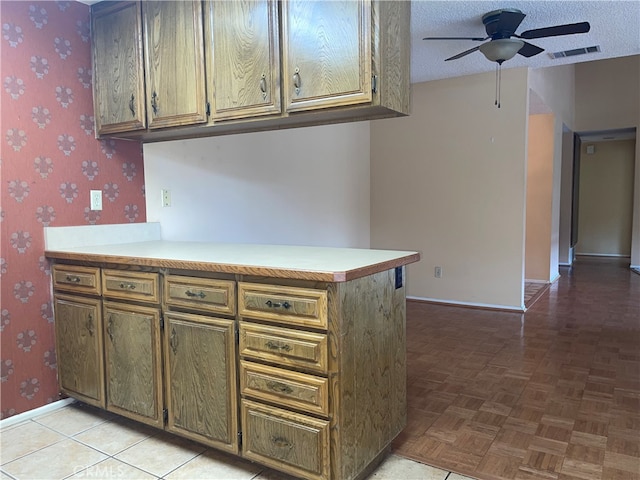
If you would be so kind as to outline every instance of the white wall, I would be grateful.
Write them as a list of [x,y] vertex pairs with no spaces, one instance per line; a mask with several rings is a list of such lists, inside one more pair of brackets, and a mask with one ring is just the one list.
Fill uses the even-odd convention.
[[[370,215],[369,122],[354,123],[146,144],[144,150],[147,219],[151,222],[161,222],[163,239],[177,240],[357,247],[370,247]],[[161,192],[163,188],[171,190],[172,207],[161,207]]]
[[[563,65],[561,66],[536,69],[529,72],[529,86],[545,105],[556,116],[556,124],[554,128],[554,146],[552,216],[552,236],[550,254],[550,281],[554,280],[559,274],[559,264],[570,264],[571,223],[573,156],[573,138],[571,131],[575,123],[575,90],[576,76],[575,65]],[[547,112],[529,112],[533,113],[549,113]]]
[[[578,242],[575,247],[577,255],[601,255],[630,256],[631,250],[632,213],[634,172],[635,140],[620,140],[622,141],[587,142],[583,143],[580,161],[579,223],[578,232]],[[589,145],[594,147],[594,154],[587,154],[586,150]]]
[[[502,109],[494,107],[495,75],[491,73],[423,83],[412,85],[412,111],[409,117],[371,122],[371,243],[374,248],[397,248],[414,249],[422,252],[422,261],[408,267],[408,296],[458,303],[523,308],[524,247],[528,88],[526,69],[510,69],[502,71]],[[434,266],[442,266],[443,278],[434,278]]]
[[[530,70],[529,75],[529,83],[530,87],[540,98],[544,103],[556,116],[559,120],[570,128],[572,128],[575,122],[575,65],[564,65]],[[529,112],[532,113],[549,113],[547,112]]]
[[573,151],[574,135],[571,130],[565,128],[562,134],[562,145],[560,181],[560,198],[559,227],[559,256],[558,261],[560,265],[568,266],[572,264],[573,258],[571,247],[572,192],[573,178]]
[[[576,64],[576,132],[636,127],[636,133],[640,132],[640,63],[640,55],[631,56],[592,62]],[[631,265],[640,266],[640,140],[636,145],[631,258]]]
[[[557,219],[554,214],[554,183],[556,143],[555,132],[556,121],[553,113],[529,115],[528,137],[526,208],[525,279],[530,280],[548,282],[552,281],[558,274],[557,255],[553,255],[554,249],[557,253]],[[555,268],[551,265],[555,258]]]

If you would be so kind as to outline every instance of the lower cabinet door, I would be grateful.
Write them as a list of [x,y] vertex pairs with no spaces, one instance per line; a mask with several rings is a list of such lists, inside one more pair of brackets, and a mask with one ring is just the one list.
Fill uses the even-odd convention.
[[241,407],[242,411],[243,441],[243,456],[247,458],[305,479],[327,479],[329,475],[329,422],[243,399]]
[[104,408],[105,404],[104,387],[104,368],[102,344],[102,322],[100,304],[101,300],[74,296],[56,295],[54,299],[55,324],[57,351],[58,378],[61,391],[73,397],[90,404]]
[[236,377],[236,352],[234,330],[234,321],[191,314],[175,313],[165,313],[165,322],[164,339],[166,400],[168,413],[167,430],[209,445],[238,454],[238,431]]
[[105,359],[106,371],[107,409],[122,415],[147,424],[162,428],[163,424],[162,405],[162,386],[160,327],[160,309],[113,302],[104,302]]

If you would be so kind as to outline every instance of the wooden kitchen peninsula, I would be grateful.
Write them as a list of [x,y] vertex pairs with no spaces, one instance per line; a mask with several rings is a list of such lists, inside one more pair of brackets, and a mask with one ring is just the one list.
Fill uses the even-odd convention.
[[156,241],[72,247],[47,244],[46,256],[52,261],[59,385],[62,392],[80,400],[302,478],[343,480],[363,477],[381,459],[406,423],[405,265],[420,260],[418,252],[272,245],[246,245]]

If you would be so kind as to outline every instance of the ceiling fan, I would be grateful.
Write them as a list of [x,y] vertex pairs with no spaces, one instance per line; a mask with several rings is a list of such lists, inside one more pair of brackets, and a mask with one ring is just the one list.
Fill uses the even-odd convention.
[[455,60],[479,50],[489,60],[496,63],[496,94],[495,105],[500,108],[501,67],[503,62],[512,59],[517,53],[527,58],[537,55],[545,50],[524,40],[584,33],[590,31],[590,23],[584,22],[552,26],[524,31],[520,34],[514,33],[526,15],[517,9],[499,9],[483,15],[482,21],[485,26],[487,37],[426,37],[422,40],[468,40],[480,42],[486,42],[444,60],[446,61]]
[[[426,37],[422,40],[471,40],[485,43],[448,58],[444,61],[456,60],[474,52],[480,50],[488,60],[501,64],[519,54],[525,57],[531,57],[544,51],[544,49],[525,41],[540,38],[585,33],[590,30],[590,24],[587,22],[559,25],[529,30],[516,35],[516,30],[526,15],[517,9],[501,9],[484,14],[482,20],[486,31],[487,37]],[[488,43],[484,41],[491,39]]]

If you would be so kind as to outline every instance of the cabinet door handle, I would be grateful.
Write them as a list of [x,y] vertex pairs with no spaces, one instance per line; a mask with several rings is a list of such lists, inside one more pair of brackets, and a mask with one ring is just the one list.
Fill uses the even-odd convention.
[[87,322],[86,327],[90,335],[91,336],[95,335],[94,334],[95,329],[92,315],[90,314],[89,313],[87,320]]
[[299,68],[296,68],[293,77],[293,82],[295,89],[295,93],[298,94],[300,93],[301,83],[301,77],[300,75]]
[[158,98],[157,93],[154,91],[153,90],[151,101],[153,113],[155,115],[159,114],[158,113],[158,104],[157,100]]
[[127,282],[123,282],[119,284],[119,286],[120,288],[126,290],[135,290],[136,286],[135,284]]
[[269,307],[272,308],[278,308],[283,307],[281,308],[289,309],[292,305],[286,301],[282,302],[283,303],[277,302],[273,302],[270,300],[264,303]]
[[107,329],[107,333],[112,343],[113,343],[113,320],[112,316],[109,316],[108,324]]
[[172,329],[170,337],[170,341],[169,343],[174,355],[177,353],[178,341],[177,334],[174,327]]
[[285,393],[289,394],[293,393],[293,389],[288,385],[284,383],[275,381],[271,381],[267,382],[267,387],[271,390],[280,393]]
[[69,282],[76,283],[80,283],[81,280],[79,276],[73,275],[66,275],[66,280]]
[[293,448],[293,444],[287,439],[285,437],[277,436],[271,436],[270,440],[276,447],[285,449],[285,448],[289,450]]
[[292,348],[290,345],[286,344],[281,345],[270,340],[265,343],[266,347],[272,350],[285,350],[283,351],[289,352]]
[[135,117],[135,104],[134,106],[135,99],[134,94],[132,94],[129,103],[129,108],[131,112],[133,117]]
[[266,99],[267,95],[267,88],[266,75],[263,73],[260,80],[260,89],[262,93],[263,99]]
[[202,299],[206,298],[206,294],[202,291],[196,293],[189,290],[188,289],[185,293],[186,296],[191,297],[198,297]]

